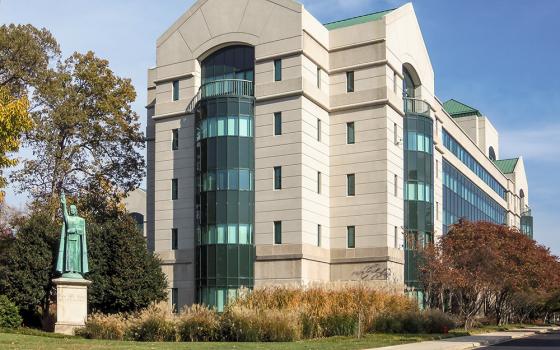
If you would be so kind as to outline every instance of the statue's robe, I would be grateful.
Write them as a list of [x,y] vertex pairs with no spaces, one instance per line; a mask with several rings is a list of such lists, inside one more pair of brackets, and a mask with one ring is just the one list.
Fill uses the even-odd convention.
[[85,220],[82,218],[75,216],[70,216],[67,218],[69,225],[69,230],[66,229],[66,223],[63,222],[56,270],[61,273],[73,272],[83,274],[89,272],[87,243],[86,235]]

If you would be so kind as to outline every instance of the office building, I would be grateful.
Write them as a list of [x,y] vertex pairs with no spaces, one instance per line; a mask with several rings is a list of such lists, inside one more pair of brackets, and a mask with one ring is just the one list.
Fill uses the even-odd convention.
[[290,0],[199,0],[157,40],[157,65],[148,71],[148,132],[147,231],[149,249],[159,254],[170,284],[170,302],[178,307],[200,301],[221,308],[240,288],[278,284],[300,285],[337,281],[364,281],[376,285],[394,285],[413,293],[418,284],[413,249],[443,233],[460,218],[483,220],[520,227],[532,235],[532,220],[528,206],[528,186],[522,159],[500,160],[499,136],[489,119],[476,109],[454,99],[443,104],[435,95],[434,70],[412,5],[322,25],[300,3]]

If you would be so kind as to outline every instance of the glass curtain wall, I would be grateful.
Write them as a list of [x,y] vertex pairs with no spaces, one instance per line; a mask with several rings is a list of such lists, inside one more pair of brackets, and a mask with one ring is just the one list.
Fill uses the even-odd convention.
[[[433,210],[434,186],[433,161],[433,122],[428,113],[417,113],[413,110],[408,110],[405,106],[404,133],[404,166],[405,170],[404,187],[405,251],[405,282],[408,287],[417,289],[416,296],[421,305],[423,299],[419,282],[417,262],[417,250],[433,240],[434,215]],[[416,87],[410,74],[405,69],[404,74],[404,97],[411,99],[415,98]],[[416,103],[409,104],[404,105],[414,105]]]
[[213,96],[214,87],[233,80],[254,82],[254,48],[243,46],[231,46],[220,50],[208,57],[201,63],[202,73],[202,82],[205,93],[195,108],[196,146],[196,199],[195,208],[197,255],[196,265],[197,295],[198,302],[215,307],[221,312],[229,300],[236,297],[238,289],[242,287],[252,288],[254,281],[254,262],[255,258],[254,237],[254,98],[250,96],[243,96],[241,90],[236,94],[225,96]]
[[523,213],[520,220],[521,228],[521,232],[530,237],[531,238],[533,238],[533,218],[530,212],[528,213]]
[[506,210],[452,165],[444,159],[443,164],[443,224],[444,234],[448,232],[449,227],[459,221],[459,219],[464,218],[470,221],[485,221],[500,224],[506,224]]
[[477,160],[465,149],[444,129],[443,130],[442,137],[444,146],[452,153],[481,179],[503,198],[506,199],[506,190]]

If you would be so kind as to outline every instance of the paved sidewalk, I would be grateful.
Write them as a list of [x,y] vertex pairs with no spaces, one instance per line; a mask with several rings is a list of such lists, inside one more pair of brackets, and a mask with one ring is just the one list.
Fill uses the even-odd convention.
[[375,350],[455,350],[472,349],[483,346],[487,346],[504,342],[514,339],[529,337],[539,333],[546,333],[546,332],[560,329],[560,327],[529,327],[531,328],[516,329],[508,331],[488,333],[478,335],[458,337],[426,342],[414,343],[378,348]]

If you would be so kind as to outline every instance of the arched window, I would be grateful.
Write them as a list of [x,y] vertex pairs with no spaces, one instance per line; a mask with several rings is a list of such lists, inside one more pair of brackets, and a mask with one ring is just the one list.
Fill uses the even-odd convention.
[[404,94],[406,98],[415,98],[416,94],[415,93],[416,86],[412,77],[412,76],[409,71],[405,68],[404,71]]
[[489,159],[493,161],[496,161],[496,156],[494,148],[491,145],[489,148]]
[[135,221],[138,229],[143,235],[144,232],[144,215],[141,214],[136,212],[134,212],[129,214],[134,221]]
[[417,72],[413,66],[409,63],[405,63],[402,68],[403,70],[403,94],[405,98],[410,98],[412,99],[420,97],[419,90],[418,88],[421,86],[421,81],[419,76]]

